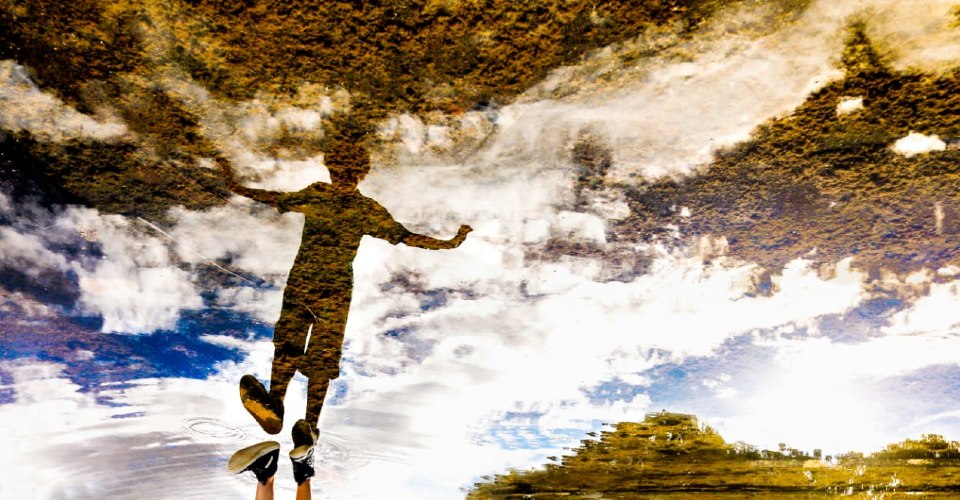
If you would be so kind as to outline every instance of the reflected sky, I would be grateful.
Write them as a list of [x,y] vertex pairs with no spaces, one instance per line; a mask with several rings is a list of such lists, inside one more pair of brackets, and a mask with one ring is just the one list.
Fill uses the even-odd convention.
[[[909,12],[887,2],[817,2],[798,20],[761,36],[738,34],[751,13],[731,13],[706,30],[684,60],[653,53],[626,67],[600,53],[580,66],[557,72],[513,105],[464,113],[455,125],[430,124],[408,115],[392,116],[383,125],[384,142],[361,189],[414,231],[449,239],[463,222],[476,229],[459,250],[432,253],[364,238],[355,263],[354,292],[341,367],[322,414],[315,493],[320,499],[456,498],[482,475],[541,464],[607,423],[642,420],[645,411],[692,412],[726,438],[774,449],[780,441],[802,450],[867,451],[926,432],[960,439],[959,269],[947,267],[896,276],[859,269],[854,257],[824,263],[798,258],[766,279],[755,264],[727,255],[720,239],[684,239],[667,226],[658,241],[628,242],[610,228],[629,215],[626,192],[660,174],[688,175],[767,120],[787,114],[816,89],[841,76],[835,65],[846,20],[868,3],[874,10],[871,33],[882,40],[906,41],[893,66],[936,71],[960,61],[956,30],[942,22],[946,3],[929,1]],[[0,439],[10,453],[0,458],[0,496],[14,498],[252,498],[253,478],[228,476],[225,461],[237,449],[268,438],[240,406],[236,384],[245,372],[269,380],[272,326],[280,311],[280,294],[298,246],[301,220],[236,197],[208,210],[171,209],[165,221],[128,218],[0,192],[0,420],[9,428]],[[576,192],[576,168],[569,151],[587,133],[613,157],[610,187]],[[298,169],[261,159],[247,164],[262,188],[296,190],[326,174],[318,159]],[[297,376],[287,399],[288,416],[305,409],[305,380]],[[27,103],[24,76],[11,70],[0,91]],[[281,462],[277,488],[293,492],[289,462]],[[467,153],[458,148],[457,132],[483,145]],[[237,154],[257,159],[253,144],[237,140]],[[22,118],[17,127],[71,127]],[[284,454],[290,448],[290,423],[279,436]],[[232,111],[257,120],[251,104]],[[18,108],[16,99],[6,99],[0,113]],[[918,152],[915,161],[950,150]]]

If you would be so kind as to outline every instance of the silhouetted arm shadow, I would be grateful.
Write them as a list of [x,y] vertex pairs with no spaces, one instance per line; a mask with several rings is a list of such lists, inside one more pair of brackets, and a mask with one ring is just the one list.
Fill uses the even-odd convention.
[[385,240],[395,245],[401,243],[413,247],[431,250],[452,249],[460,246],[472,229],[469,225],[460,225],[457,235],[448,240],[440,239],[412,232],[392,217],[386,209],[374,201],[368,199],[371,205],[368,214],[368,220],[372,223],[366,233],[374,237]]
[[465,239],[467,234],[473,230],[469,225],[461,225],[456,236],[448,240],[443,240],[407,231],[409,233],[403,237],[400,242],[408,246],[425,249],[435,250],[440,249],[450,249],[458,247]]
[[281,198],[285,193],[259,189],[250,188],[238,183],[235,176],[231,165],[224,158],[217,158],[216,161],[220,170],[223,174],[226,183],[229,190],[237,194],[274,207],[282,212],[285,211],[281,206]]

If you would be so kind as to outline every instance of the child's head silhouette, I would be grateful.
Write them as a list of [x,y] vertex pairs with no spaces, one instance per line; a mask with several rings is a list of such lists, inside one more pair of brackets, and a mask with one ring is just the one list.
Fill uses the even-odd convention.
[[369,126],[356,118],[341,115],[333,118],[326,128],[326,149],[324,157],[324,162],[329,171],[332,184],[338,187],[349,188],[355,188],[363,179],[370,169],[370,158],[367,146],[369,131]]

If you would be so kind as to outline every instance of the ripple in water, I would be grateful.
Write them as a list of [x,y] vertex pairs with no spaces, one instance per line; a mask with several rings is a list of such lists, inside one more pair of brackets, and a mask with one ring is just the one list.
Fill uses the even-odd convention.
[[324,465],[336,466],[345,469],[356,469],[373,461],[402,463],[404,458],[388,453],[371,451],[358,442],[349,439],[341,435],[321,430],[316,447],[316,459]]
[[315,455],[320,461],[335,463],[346,463],[350,461],[352,453],[351,452],[350,442],[342,436],[326,432],[321,432],[315,447]]
[[[321,430],[316,446],[315,455],[315,466],[319,480],[322,476],[326,480],[346,480],[351,477],[360,469],[372,462],[385,462],[404,463],[404,458],[398,454],[384,451],[374,452],[359,442],[339,434]],[[238,426],[220,419],[205,417],[193,417],[182,420],[182,428],[189,434],[226,443],[235,443],[235,450],[233,446],[214,452],[210,458],[224,465],[234,451],[259,441],[259,426],[255,425]],[[292,477],[289,462],[282,451],[277,478],[287,478]],[[296,485],[285,479],[280,479],[273,485],[276,491],[295,491]],[[252,474],[242,474],[232,479],[248,485],[252,489],[257,481]],[[271,438],[283,442],[284,438]]]
[[219,419],[204,417],[195,417],[182,420],[184,429],[190,433],[206,437],[210,437],[221,440],[232,440],[241,441],[247,439],[248,434],[241,428]]

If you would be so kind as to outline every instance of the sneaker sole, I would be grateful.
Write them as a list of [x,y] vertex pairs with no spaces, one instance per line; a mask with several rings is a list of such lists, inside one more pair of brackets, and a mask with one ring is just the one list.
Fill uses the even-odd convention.
[[264,431],[270,434],[278,434],[282,429],[282,421],[279,415],[272,409],[268,407],[262,402],[264,398],[269,398],[269,394],[258,381],[248,384],[241,380],[240,391],[240,395],[241,401],[244,407],[258,423]]
[[237,474],[242,472],[259,458],[280,448],[280,443],[273,441],[265,441],[240,450],[233,454],[228,462],[227,468],[230,473]]
[[278,434],[282,429],[282,422],[273,410],[266,407],[260,403],[252,400],[243,400],[242,402],[244,407],[256,421],[264,431],[270,434]]
[[296,460],[302,459],[310,453],[313,447],[312,445],[303,445],[297,447],[290,451],[289,455],[291,459]]

